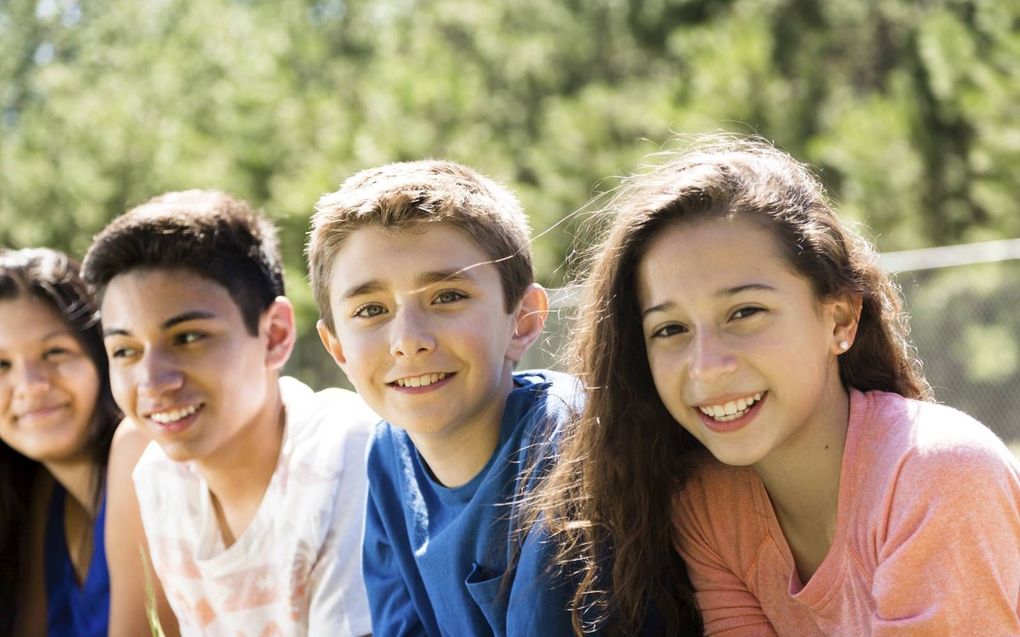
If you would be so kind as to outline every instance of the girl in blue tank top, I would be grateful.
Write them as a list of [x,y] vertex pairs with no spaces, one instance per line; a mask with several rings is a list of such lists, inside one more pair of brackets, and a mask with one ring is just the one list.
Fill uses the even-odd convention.
[[78,275],[78,264],[59,252],[46,249],[0,251],[0,637],[17,634],[77,637],[106,636],[109,612],[109,584],[103,539],[105,474],[111,439],[120,415],[110,393],[106,358],[95,302]]

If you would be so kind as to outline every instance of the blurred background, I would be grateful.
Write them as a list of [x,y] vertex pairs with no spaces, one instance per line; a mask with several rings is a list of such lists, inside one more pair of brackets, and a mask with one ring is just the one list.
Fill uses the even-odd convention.
[[[843,214],[864,224],[884,253],[996,241],[955,252],[911,252],[890,264],[905,292],[917,346],[939,399],[984,420],[1020,451],[1020,247],[1003,241],[1020,235],[1020,4],[1013,1],[817,0],[293,0],[282,2],[251,0],[0,0],[0,246],[50,245],[81,256],[94,233],[123,210],[163,191],[200,187],[221,188],[254,202],[282,227],[289,293],[297,305],[303,337],[288,370],[316,387],[346,382],[319,346],[302,251],[313,201],[360,168],[400,160],[442,156],[469,164],[515,189],[532,219],[539,279],[552,288],[570,282],[569,258],[588,218],[584,203],[615,186],[647,154],[669,145],[672,135],[723,130],[761,134],[818,170]],[[546,341],[527,362],[554,365],[570,308],[567,300]]]

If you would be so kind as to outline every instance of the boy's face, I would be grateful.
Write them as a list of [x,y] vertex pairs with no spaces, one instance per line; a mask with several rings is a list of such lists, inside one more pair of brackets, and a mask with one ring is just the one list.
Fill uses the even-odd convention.
[[520,322],[519,312],[506,312],[500,276],[487,255],[462,231],[446,223],[395,230],[370,227],[355,230],[345,241],[332,262],[330,297],[335,336],[320,323],[320,334],[325,345],[369,406],[391,423],[408,431],[415,440],[423,436],[438,439],[462,436],[474,429],[498,426],[507,395],[512,390],[512,367],[534,339],[515,334]]
[[281,356],[279,345],[280,315],[290,308],[279,309],[280,299],[261,316],[258,336],[249,334],[239,309],[224,287],[187,269],[133,270],[116,276],[108,284],[101,306],[113,395],[124,413],[156,440],[173,460],[213,460],[254,423],[279,418],[269,399],[275,371],[285,362],[289,349]]

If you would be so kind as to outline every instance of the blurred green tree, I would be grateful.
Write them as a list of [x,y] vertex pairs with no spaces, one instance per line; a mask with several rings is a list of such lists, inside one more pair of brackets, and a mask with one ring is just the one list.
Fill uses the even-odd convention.
[[[258,203],[282,226],[291,296],[296,300],[303,336],[291,370],[320,385],[340,378],[318,346],[301,250],[313,201],[359,168],[397,160],[439,155],[473,165],[517,190],[532,218],[540,279],[554,286],[569,276],[564,264],[589,217],[581,207],[676,134],[722,130],[756,132],[818,167],[845,214],[871,225],[882,249],[899,249],[1020,235],[1014,201],[1020,193],[1020,64],[1020,5],[1004,0],[869,1],[771,0],[503,0],[483,3],[466,0],[207,0],[195,3],[184,0],[1,0],[0,10],[0,246],[49,245],[81,254],[96,231],[124,209],[162,191],[198,187],[222,188]],[[994,338],[994,329],[967,338]]]

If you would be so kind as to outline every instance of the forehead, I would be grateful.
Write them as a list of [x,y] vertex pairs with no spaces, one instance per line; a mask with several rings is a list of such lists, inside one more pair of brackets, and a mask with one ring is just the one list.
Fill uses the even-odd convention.
[[739,218],[713,219],[686,224],[677,223],[664,228],[649,243],[638,265],[637,272],[638,295],[642,306],[661,302],[655,297],[681,295],[687,297],[714,295],[720,291],[750,284],[760,283],[772,286],[802,284],[807,285],[807,281],[793,271],[778,241],[772,232],[751,220]]
[[213,280],[186,269],[136,269],[115,276],[107,285],[102,298],[101,311],[104,331],[119,330],[131,331],[158,328],[166,321],[189,312],[199,312],[211,314],[218,319],[238,322],[239,329],[243,329],[243,321],[239,310],[225,287]]
[[331,270],[331,289],[334,294],[369,281],[379,282],[389,286],[397,286],[414,280],[422,274],[434,272],[458,272],[482,285],[499,284],[498,273],[494,264],[478,244],[466,231],[447,223],[431,223],[392,229],[373,226],[357,229],[348,236],[334,258]]
[[33,343],[57,334],[73,334],[73,330],[59,313],[47,303],[29,294],[22,294],[15,298],[0,300],[0,350],[12,349],[23,343]]

